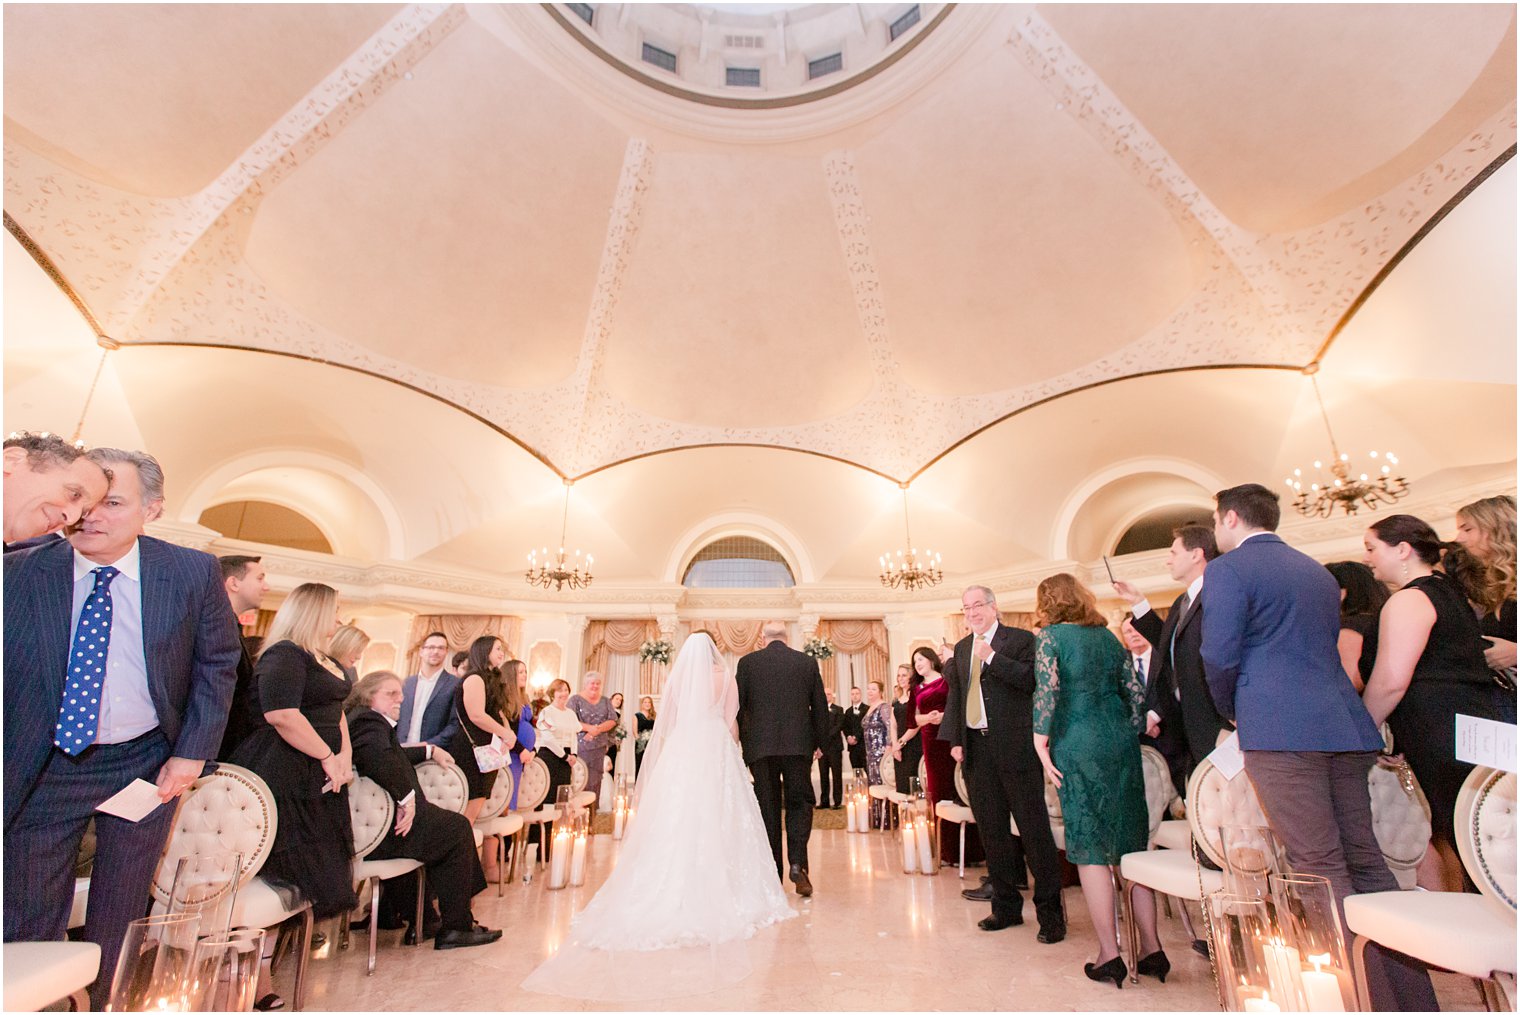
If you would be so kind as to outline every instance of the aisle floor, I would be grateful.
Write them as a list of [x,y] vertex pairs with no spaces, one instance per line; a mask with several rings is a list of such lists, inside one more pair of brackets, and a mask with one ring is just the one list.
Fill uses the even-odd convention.
[[[617,846],[607,834],[594,836],[586,886],[552,892],[543,888],[542,873],[529,885],[510,883],[499,900],[493,886],[474,903],[477,920],[506,932],[494,945],[441,952],[401,946],[401,931],[382,932],[376,975],[365,976],[366,935],[354,933],[348,952],[324,948],[310,965],[309,1010],[775,1010],[1218,1011],[1208,962],[1192,952],[1179,919],[1162,917],[1160,934],[1174,968],[1165,985],[1149,977],[1121,989],[1087,980],[1081,966],[1095,956],[1091,925],[1078,888],[1065,890],[1070,930],[1067,940],[1052,946],[1038,944],[1032,906],[1026,903],[1026,925],[990,934],[976,927],[989,907],[961,899],[960,889],[977,884],[977,871],[968,870],[964,883],[950,867],[936,877],[904,876],[891,837],[831,830],[814,832],[810,852],[815,895],[806,901],[787,891],[800,917],[760,931],[750,943],[755,971],[740,984],[719,991],[623,1006],[574,1001],[520,990],[520,981],[560,943],[571,920],[614,866]],[[1463,981],[1443,976],[1438,986],[1448,1009],[1476,1009],[1477,994]],[[289,988],[283,969],[280,988]]]

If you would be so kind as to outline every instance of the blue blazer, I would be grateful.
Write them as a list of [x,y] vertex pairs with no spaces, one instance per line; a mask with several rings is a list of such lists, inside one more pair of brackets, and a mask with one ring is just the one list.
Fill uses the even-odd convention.
[[1381,749],[1382,737],[1341,666],[1337,645],[1340,623],[1339,587],[1327,568],[1287,545],[1279,536],[1269,533],[1255,536],[1209,564],[1201,595],[1203,628],[1202,654],[1211,693],[1220,714],[1237,722],[1241,749],[1277,751],[1356,751]]
[[[422,741],[446,749],[460,725],[453,706],[456,692],[463,680],[446,672],[441,672],[438,681],[425,706],[421,728]],[[411,724],[418,680],[418,674],[405,677],[403,684],[403,699],[396,728],[398,736],[405,736]]]
[[[227,722],[240,652],[237,627],[216,557],[144,536],[139,538],[142,587],[142,625],[150,695],[173,757],[214,760]],[[73,548],[66,540],[56,540],[29,550],[4,555],[4,745],[3,749],[4,821],[10,827],[50,756],[72,638]]]

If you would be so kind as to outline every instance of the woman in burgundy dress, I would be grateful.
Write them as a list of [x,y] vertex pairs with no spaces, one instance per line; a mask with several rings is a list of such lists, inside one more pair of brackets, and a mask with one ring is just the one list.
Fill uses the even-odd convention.
[[[947,697],[947,689],[938,655],[930,648],[920,647],[911,656],[915,672],[925,681],[917,689],[909,715],[909,722],[921,731],[918,738],[922,741],[927,780],[926,795],[932,801],[949,800],[960,803],[954,784],[955,762],[951,756],[949,744],[937,735]],[[947,822],[940,824],[941,861],[951,865],[959,862],[960,828],[955,824]],[[985,860],[976,825],[966,827],[966,864],[977,864]]]

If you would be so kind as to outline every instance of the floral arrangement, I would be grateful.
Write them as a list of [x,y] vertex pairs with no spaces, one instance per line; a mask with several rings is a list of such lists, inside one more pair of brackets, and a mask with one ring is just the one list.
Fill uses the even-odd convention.
[[668,664],[672,657],[672,646],[670,642],[663,639],[653,641],[644,641],[641,645],[639,651],[639,659],[644,662],[651,661],[661,664]]
[[834,655],[834,648],[829,640],[815,637],[807,640],[802,651],[807,655],[819,660],[829,659]]

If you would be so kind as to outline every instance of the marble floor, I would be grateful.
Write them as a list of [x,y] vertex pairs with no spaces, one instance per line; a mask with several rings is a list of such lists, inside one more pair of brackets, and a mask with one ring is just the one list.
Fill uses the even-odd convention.
[[[1217,1011],[1208,961],[1192,953],[1179,920],[1162,918],[1161,939],[1174,967],[1165,985],[1150,977],[1120,989],[1086,980],[1081,965],[1093,957],[1093,937],[1079,888],[1065,890],[1071,933],[1054,947],[1038,944],[1030,905],[1026,925],[988,934],[975,926],[989,907],[960,899],[960,888],[978,883],[972,870],[963,883],[949,867],[936,877],[906,877],[886,835],[814,830],[810,865],[816,890],[810,901],[789,894],[800,917],[761,931],[749,944],[755,971],[738,985],[706,994],[669,998],[655,1006],[662,1010],[782,1010]],[[587,884],[551,893],[538,878],[530,885],[513,882],[498,900],[494,886],[474,902],[477,919],[506,933],[491,946],[442,952],[400,945],[401,932],[382,932],[377,973],[365,976],[366,936],[356,933],[347,952],[324,947],[311,962],[308,1010],[447,1011],[508,1010],[647,1010],[648,1001],[623,1007],[564,999],[522,991],[518,984],[562,940],[572,915],[582,907],[616,862],[616,844],[605,834],[593,837]],[[1439,987],[1446,1010],[1477,1009],[1478,995],[1466,982],[1444,977]],[[278,987],[288,993],[288,976],[282,971]]]

